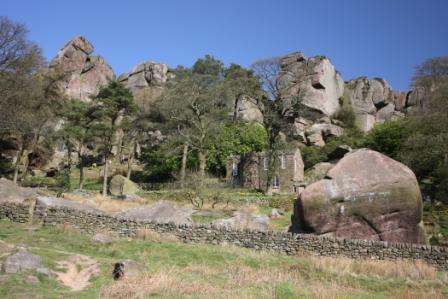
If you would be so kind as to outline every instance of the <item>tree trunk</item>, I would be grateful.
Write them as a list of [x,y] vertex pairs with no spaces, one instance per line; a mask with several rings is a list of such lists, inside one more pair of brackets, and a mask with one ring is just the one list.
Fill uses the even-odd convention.
[[83,187],[85,179],[84,172],[84,168],[82,164],[79,164],[79,169],[80,173],[79,180],[79,187],[78,187],[81,192],[83,189]]
[[17,183],[19,173],[20,165],[22,158],[24,150],[22,145],[22,147],[17,151],[17,155],[14,169],[14,173],[13,182],[16,183]]
[[182,160],[181,164],[180,177],[181,187],[184,188],[185,186],[186,169],[187,163],[188,152],[189,146],[187,142],[185,142],[183,146]]
[[199,172],[201,183],[200,181],[201,185],[205,176],[206,160],[206,156],[203,150],[199,150],[198,153],[199,168]]
[[133,146],[128,158],[128,159],[127,176],[126,176],[129,181],[131,177],[132,167],[133,159],[135,150],[135,146]]
[[107,157],[105,157],[105,161],[103,175],[103,185],[102,196],[106,197],[107,195],[107,187],[108,169],[108,161]]
[[30,163],[29,154],[31,153],[35,153],[35,152],[39,138],[40,138],[40,129],[41,131],[40,127],[38,131],[34,134],[30,152],[29,153],[27,158],[25,161],[24,171],[22,175],[22,178],[24,181],[29,173],[29,167]]

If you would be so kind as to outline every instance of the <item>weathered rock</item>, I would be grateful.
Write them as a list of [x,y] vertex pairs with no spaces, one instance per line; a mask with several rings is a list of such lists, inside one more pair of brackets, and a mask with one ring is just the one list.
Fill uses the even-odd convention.
[[[357,118],[356,123],[359,128],[360,129],[365,132],[369,131],[376,124],[376,114],[378,110],[389,104],[393,105],[393,94],[389,85],[385,80],[377,78],[369,79],[364,77],[363,77],[348,81],[345,86],[344,98],[348,100]],[[390,106],[379,116],[382,121],[386,118],[391,115],[390,108],[395,106]]]
[[121,261],[114,264],[114,268],[112,274],[112,278],[113,276],[114,280],[119,280],[124,278],[125,277],[127,278],[134,277],[140,274],[144,269],[144,267],[138,263],[132,260],[123,260],[125,261]]
[[294,116],[295,110],[295,106],[300,105],[302,113],[308,114],[308,116],[313,115],[318,118],[323,115],[327,116],[331,116],[339,110],[339,98],[343,95],[344,87],[344,83],[341,77],[329,60],[326,57],[318,56],[307,59],[302,52],[295,52],[286,56],[281,59],[281,69],[279,79],[280,102],[285,115]]
[[269,228],[269,217],[265,215],[256,215],[247,213],[239,212],[235,212],[233,217],[225,219],[221,219],[213,221],[212,224],[216,227],[224,227],[228,229],[247,229],[261,231],[267,231]]
[[67,75],[60,83],[62,89],[67,96],[85,101],[89,101],[93,97],[97,95],[101,87],[107,85],[109,81],[115,78],[112,68],[106,63],[104,59],[98,56],[90,56],[94,49],[91,43],[81,36],[78,36],[70,41],[59,51],[57,55],[52,61],[50,65],[52,67],[61,69]]
[[326,145],[325,144],[325,138],[335,136],[341,136],[343,133],[343,129],[340,127],[336,125],[328,123],[316,123],[307,129],[305,133],[308,141],[311,145],[322,146]]
[[133,208],[117,214],[117,216],[122,218],[139,220],[152,221],[160,223],[165,223],[172,222],[178,224],[187,224],[192,223],[191,215],[194,211],[192,209],[182,208],[176,207],[173,203],[166,201],[160,201],[152,205],[142,206],[137,208]]
[[114,175],[111,180],[110,182],[109,189],[110,194],[114,196],[124,196],[135,195],[139,190],[139,189],[138,185],[133,182],[125,177],[120,175]]
[[47,209],[52,208],[50,207],[57,208],[68,208],[83,211],[95,213],[102,213],[102,211],[84,203],[80,203],[60,198],[43,196],[38,196],[36,202],[36,209],[35,207],[36,212],[42,214],[42,215],[46,213]]
[[31,200],[37,197],[37,189],[20,187],[12,181],[8,180],[4,178],[0,178],[0,202],[2,201],[23,202],[30,199]]
[[310,185],[301,193],[296,203],[291,230],[297,232],[310,232],[322,235],[329,235],[346,238],[377,240],[400,242],[425,243],[424,232],[420,224],[422,219],[422,200],[417,180],[411,170],[404,165],[377,152],[370,150],[363,149],[351,152],[342,159],[326,174],[326,178]]
[[388,103],[387,105],[377,111],[376,116],[376,122],[379,123],[383,123],[383,122],[391,120],[393,118],[395,110],[395,105],[392,103]]
[[406,107],[407,94],[406,92],[394,91],[393,94],[393,101],[395,105],[395,109],[398,111],[404,112]]
[[141,111],[149,111],[151,107],[160,96],[163,90],[163,86],[171,76],[168,66],[164,64],[147,61],[137,65],[128,73],[123,74],[119,76],[118,81],[122,83],[131,90],[134,96],[134,99]]
[[245,95],[239,97],[236,101],[235,110],[235,118],[241,120],[245,122],[256,122],[262,124],[263,122],[263,115],[260,109],[258,101],[255,99]]
[[4,273],[17,273],[21,271],[28,270],[35,270],[39,268],[43,268],[42,257],[30,253],[24,248],[20,248],[19,252],[11,256],[7,257],[7,258],[4,264]]
[[334,164],[326,162],[321,162],[316,164],[311,168],[306,171],[304,180],[306,184],[307,185],[311,184],[322,179],[324,179],[328,171],[333,167],[334,167]]

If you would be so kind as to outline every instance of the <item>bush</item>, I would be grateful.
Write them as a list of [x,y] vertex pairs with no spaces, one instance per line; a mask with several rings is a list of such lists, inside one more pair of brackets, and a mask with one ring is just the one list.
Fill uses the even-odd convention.
[[394,121],[390,121],[376,126],[371,130],[366,135],[362,144],[363,146],[382,153],[392,158],[396,159],[405,141],[407,140],[411,133],[406,121],[398,120]]

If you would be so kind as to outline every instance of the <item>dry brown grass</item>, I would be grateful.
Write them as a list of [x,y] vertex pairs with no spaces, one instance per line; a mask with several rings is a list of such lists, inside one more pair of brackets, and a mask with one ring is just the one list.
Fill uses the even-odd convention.
[[172,234],[166,233],[161,234],[153,230],[149,229],[139,229],[136,233],[136,238],[139,239],[147,241],[155,242],[160,243],[172,243],[179,242],[179,240],[176,236]]
[[420,260],[415,261],[407,260],[388,261],[378,260],[360,260],[341,257],[336,258],[324,257],[318,257],[310,256],[309,260],[314,268],[317,270],[339,274],[362,275],[374,276],[392,278],[401,278],[415,280],[433,280],[437,279],[437,270],[433,267]]
[[[442,287],[447,280],[440,281],[440,275],[431,267],[423,263],[406,261],[393,262],[387,261],[357,261],[345,258],[309,257],[309,264],[287,268],[283,267],[270,267],[266,265],[256,268],[245,265],[231,265],[225,268],[202,265],[193,265],[185,267],[173,267],[116,282],[104,288],[101,293],[104,298],[144,298],[158,294],[165,298],[172,296],[182,296],[198,298],[278,298],[277,285],[287,283],[297,291],[303,290],[305,297],[328,299],[334,298],[361,297],[369,294],[368,289],[345,282],[339,278],[345,276],[358,276],[363,275],[370,278],[403,278],[411,288],[400,289],[390,294],[390,298],[400,298],[404,299],[423,298],[434,299],[443,297],[442,292],[436,288],[437,280]],[[255,258],[261,258],[268,253],[253,252],[247,252]],[[429,285],[424,284],[430,280],[432,287],[427,291]],[[338,274],[334,276],[324,275],[327,273]],[[311,271],[313,275],[309,275]]]

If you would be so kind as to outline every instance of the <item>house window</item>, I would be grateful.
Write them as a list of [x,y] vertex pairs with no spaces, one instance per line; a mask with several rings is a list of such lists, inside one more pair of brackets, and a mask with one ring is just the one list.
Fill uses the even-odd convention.
[[264,157],[264,169],[266,172],[269,168],[269,159],[266,157]]
[[280,157],[281,170],[282,169],[286,169],[286,160],[284,155],[283,153]]
[[278,176],[274,176],[273,181],[273,188],[279,188],[280,186],[279,178]]
[[233,162],[232,167],[232,174],[234,177],[238,176],[238,166],[236,162]]

